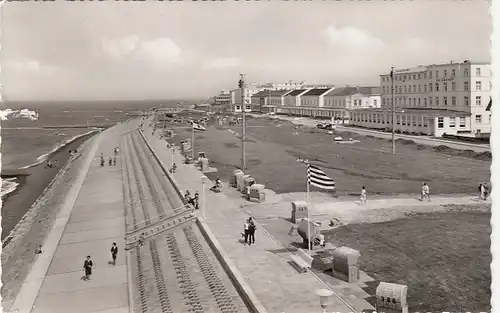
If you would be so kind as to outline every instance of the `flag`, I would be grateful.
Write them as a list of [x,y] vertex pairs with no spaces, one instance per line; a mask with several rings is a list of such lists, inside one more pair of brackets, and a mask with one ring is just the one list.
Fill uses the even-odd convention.
[[197,123],[193,122],[192,125],[193,130],[204,131],[207,129],[201,125]]
[[333,179],[329,177],[322,171],[318,168],[309,164],[308,165],[307,170],[307,174],[308,184],[319,188],[332,190],[335,189],[335,183]]
[[490,100],[487,106],[486,111],[491,111],[492,102],[492,98],[490,96]]

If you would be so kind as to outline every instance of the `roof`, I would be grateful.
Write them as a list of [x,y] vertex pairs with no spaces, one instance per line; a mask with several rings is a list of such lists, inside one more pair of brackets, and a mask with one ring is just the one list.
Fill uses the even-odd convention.
[[252,97],[265,97],[269,96],[269,91],[265,90],[261,91],[251,96]]
[[[464,111],[458,111],[442,109],[415,108],[405,108],[403,109],[397,109],[396,113],[419,114],[431,115],[436,117],[439,116],[469,116],[472,114]],[[393,112],[389,109],[379,108],[365,108],[361,109],[355,109],[350,112],[363,112],[370,113],[368,112],[376,113]]]
[[253,97],[260,98],[273,97],[277,97],[285,95],[289,93],[291,91],[289,90],[263,90],[251,96]]
[[287,95],[288,96],[297,96],[301,94],[301,93],[306,91],[308,89],[296,89],[294,90]]
[[326,89],[312,89],[304,94],[303,96],[319,96],[330,90],[330,88]]
[[325,96],[347,96],[359,93],[366,95],[371,95],[380,94],[380,87],[376,86],[346,86],[348,87],[344,87],[336,89],[335,89],[326,94]]

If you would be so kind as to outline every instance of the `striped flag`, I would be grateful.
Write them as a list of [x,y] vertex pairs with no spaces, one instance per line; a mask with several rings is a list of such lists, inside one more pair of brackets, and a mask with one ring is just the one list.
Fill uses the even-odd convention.
[[319,188],[332,190],[335,189],[335,183],[333,179],[329,177],[322,171],[318,168],[312,165],[308,164],[307,170],[307,174],[308,184]]

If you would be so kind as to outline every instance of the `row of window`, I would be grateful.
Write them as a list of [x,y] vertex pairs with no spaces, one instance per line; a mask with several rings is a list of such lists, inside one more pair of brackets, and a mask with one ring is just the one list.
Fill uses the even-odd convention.
[[[441,103],[440,100],[440,97],[436,97],[428,96],[430,97],[416,98],[407,98],[395,97],[395,104],[398,105],[418,107],[422,106],[425,107],[430,106],[434,106],[432,105],[438,106],[442,104],[446,106],[450,104],[453,106],[457,106],[457,97],[455,96],[450,97],[444,96]],[[382,105],[391,105],[393,100],[389,98],[382,98]],[[482,105],[482,96],[475,96],[475,105],[478,106]],[[470,105],[468,96],[464,96],[464,104],[466,107]],[[433,105],[433,97],[435,101]]]
[[[394,94],[410,93],[433,92],[433,84],[429,83],[430,84],[418,85],[414,85],[394,86]],[[447,82],[442,82],[442,91],[448,92],[449,91],[457,91],[456,82],[451,82],[451,85]],[[482,91],[482,81],[475,81],[475,87],[476,87],[475,91]],[[391,93],[392,87],[388,86],[383,86],[382,89],[383,94],[387,94]],[[469,82],[464,82],[462,91],[470,91]],[[435,86],[434,90],[439,93],[440,89],[440,83],[436,82],[434,85]],[[491,81],[490,83],[490,91],[491,89]]]
[[[352,121],[385,124],[392,124],[392,117],[390,114],[380,113],[355,113],[352,117]],[[404,116],[396,115],[396,125],[412,126],[410,125],[421,127],[427,127],[428,123],[428,118],[423,116],[410,116],[402,115]]]
[[[433,71],[429,69],[429,71],[421,73],[409,74],[400,74],[394,75],[394,80],[399,81],[409,81],[413,80],[428,79],[426,78],[433,79]],[[437,79],[442,78],[448,78],[448,71],[449,70],[445,69],[441,78],[438,70],[434,71],[436,80]],[[481,68],[477,67],[476,70],[476,77],[482,77]],[[469,69],[464,67],[463,72],[463,76],[469,76]],[[456,70],[452,69],[449,77],[452,78],[456,76]],[[382,81],[390,81],[390,76],[386,76],[382,77]]]
[[341,99],[343,100],[337,99],[325,99],[325,106],[332,106],[341,107],[345,107],[346,101],[347,100]]
[[[449,127],[451,128],[455,128],[456,126],[456,118],[454,117],[450,117],[449,120]],[[437,122],[438,129],[439,128],[444,128],[444,118],[442,117],[438,117]],[[459,117],[459,127],[461,128],[465,128],[466,126],[466,124],[465,117]]]

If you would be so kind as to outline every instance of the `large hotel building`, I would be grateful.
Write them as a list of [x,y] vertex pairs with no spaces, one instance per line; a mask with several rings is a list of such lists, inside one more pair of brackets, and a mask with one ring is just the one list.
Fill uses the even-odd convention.
[[[491,81],[492,77],[490,64],[477,62],[466,61],[394,70],[393,82],[390,73],[380,75],[381,95],[382,106],[380,110],[361,110],[351,114],[351,124],[371,128],[385,129],[392,127],[392,99],[396,110],[396,129],[401,132],[425,134],[439,137],[444,134],[477,137],[488,135],[491,131],[491,112],[487,109],[491,99]],[[391,93],[394,85],[394,95]]]

